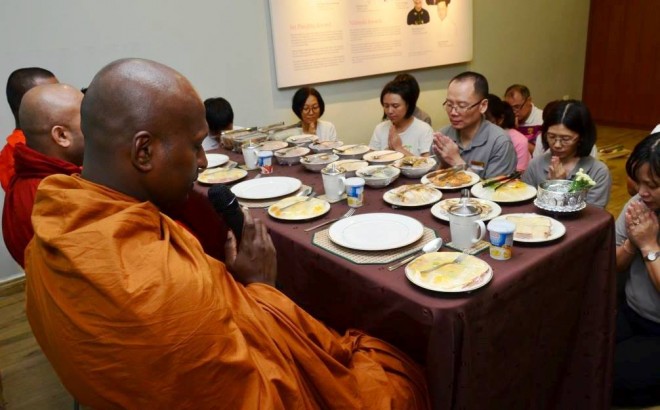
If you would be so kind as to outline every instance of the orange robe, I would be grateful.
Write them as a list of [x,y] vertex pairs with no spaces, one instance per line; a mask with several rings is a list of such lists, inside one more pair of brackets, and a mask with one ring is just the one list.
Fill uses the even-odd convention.
[[14,149],[17,144],[25,144],[26,141],[23,132],[19,129],[14,129],[14,131],[7,137],[6,144],[0,152],[0,184],[3,190],[7,190],[10,180],[15,173],[14,164]]
[[206,255],[192,235],[148,202],[142,202],[76,176],[57,175],[46,178],[39,187],[32,218],[36,233],[26,252],[27,315],[36,338],[67,389],[82,403],[94,408],[297,409],[334,408],[353,409],[428,408],[428,396],[422,370],[395,347],[351,329],[343,337],[316,320],[274,288],[263,284],[242,285],[234,280],[224,264]]

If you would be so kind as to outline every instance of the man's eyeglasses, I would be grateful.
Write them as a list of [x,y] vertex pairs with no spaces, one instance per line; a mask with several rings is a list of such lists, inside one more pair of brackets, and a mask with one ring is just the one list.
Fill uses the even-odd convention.
[[527,103],[528,99],[529,98],[525,98],[521,104],[511,105],[513,106],[511,106],[514,112],[520,111],[525,105]]
[[549,145],[553,145],[557,142],[560,142],[561,145],[568,145],[574,142],[579,138],[575,137],[566,135],[558,135],[550,133],[546,133],[546,138]]
[[304,112],[310,112],[317,111],[321,108],[320,107],[319,105],[314,105],[312,106],[304,106],[302,110]]
[[480,104],[484,100],[482,100],[470,105],[463,105],[461,104],[455,105],[446,100],[443,104],[444,107],[447,112],[450,113],[454,110],[459,114],[462,114],[475,107]]

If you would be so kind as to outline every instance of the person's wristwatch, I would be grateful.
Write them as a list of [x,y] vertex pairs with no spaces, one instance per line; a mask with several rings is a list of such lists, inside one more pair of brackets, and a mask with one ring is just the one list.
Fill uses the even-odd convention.
[[649,252],[645,257],[645,259],[652,262],[656,260],[660,255],[660,251],[651,251],[653,252]]

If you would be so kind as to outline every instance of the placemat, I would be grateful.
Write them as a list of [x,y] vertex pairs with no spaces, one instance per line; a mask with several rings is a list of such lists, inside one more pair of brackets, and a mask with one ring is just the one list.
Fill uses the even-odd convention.
[[393,262],[410,255],[420,250],[423,245],[437,237],[436,231],[424,226],[424,232],[421,238],[417,241],[405,247],[391,250],[381,251],[361,251],[349,249],[336,244],[329,239],[329,228],[315,233],[312,240],[313,244],[318,247],[352,262],[356,264],[384,264]]
[[476,255],[481,253],[489,249],[490,243],[484,240],[480,240],[480,241],[476,243],[470,248],[463,250],[458,248],[454,246],[452,242],[447,243],[444,245],[457,251],[466,253],[472,255]]
[[308,186],[303,184],[297,192],[287,195],[281,197],[264,199],[262,200],[252,200],[242,199],[238,198],[239,204],[247,208],[266,208],[276,203],[282,199],[291,196],[295,196],[306,189],[311,188]]

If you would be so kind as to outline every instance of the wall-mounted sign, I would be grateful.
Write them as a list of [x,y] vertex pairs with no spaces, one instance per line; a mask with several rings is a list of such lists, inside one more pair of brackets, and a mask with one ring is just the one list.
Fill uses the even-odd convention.
[[274,45],[278,88],[287,87],[428,67],[459,63],[471,60],[473,55],[472,26],[472,0],[270,0],[272,35]]

